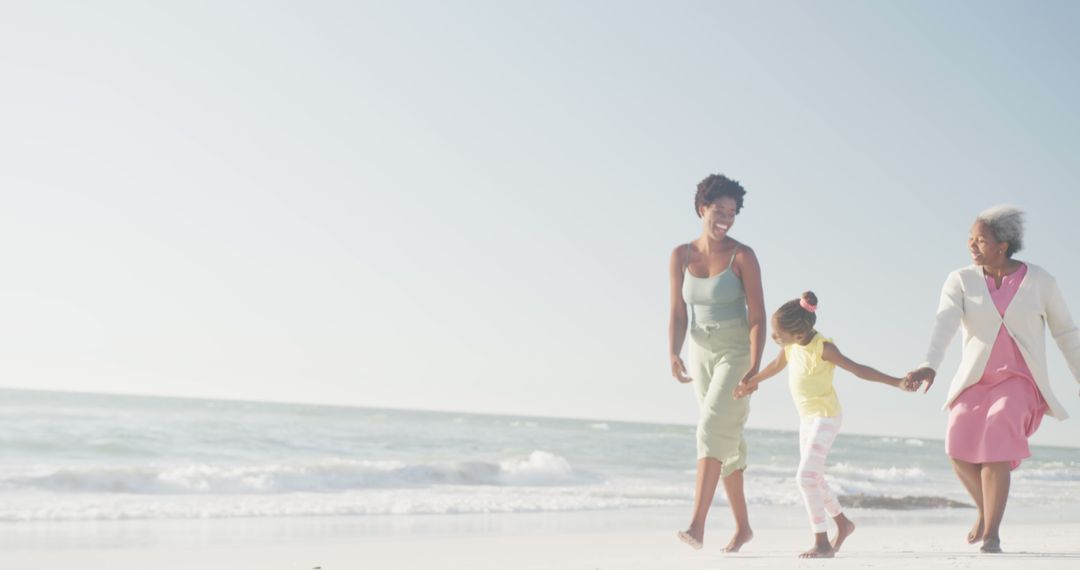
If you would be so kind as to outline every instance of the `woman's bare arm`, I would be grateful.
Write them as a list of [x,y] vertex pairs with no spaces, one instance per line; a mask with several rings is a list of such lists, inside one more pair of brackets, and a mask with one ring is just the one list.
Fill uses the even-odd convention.
[[682,296],[684,261],[686,257],[686,245],[679,245],[672,252],[669,265],[670,297],[669,337],[669,358],[673,378],[682,383],[691,382],[680,355],[687,331],[688,317],[687,308]]
[[760,367],[765,341],[765,335],[766,319],[760,266],[755,253],[751,247],[741,245],[735,259],[736,268],[742,281],[748,309],[748,316],[751,364],[748,376],[752,376],[757,373]]

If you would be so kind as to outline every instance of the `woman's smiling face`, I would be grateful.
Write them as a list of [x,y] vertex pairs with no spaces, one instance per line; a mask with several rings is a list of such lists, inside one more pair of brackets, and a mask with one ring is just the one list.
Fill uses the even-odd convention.
[[977,220],[971,228],[968,241],[969,251],[975,264],[982,266],[987,265],[995,265],[999,263],[1005,258],[1008,247],[1008,242],[999,242],[987,224]]
[[724,196],[709,204],[703,206],[700,213],[703,220],[704,234],[716,241],[722,241],[729,232],[735,221],[737,204],[735,200],[728,196]]

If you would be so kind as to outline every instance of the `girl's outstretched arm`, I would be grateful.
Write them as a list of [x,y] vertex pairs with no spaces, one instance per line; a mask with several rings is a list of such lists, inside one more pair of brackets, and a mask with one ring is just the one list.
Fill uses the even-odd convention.
[[736,387],[732,395],[737,399],[741,398],[755,391],[761,382],[776,375],[786,367],[786,355],[784,351],[781,351],[776,358],[756,374],[749,378],[743,380]]
[[826,341],[822,355],[823,359],[836,365],[862,379],[887,384],[894,387],[902,388],[902,379],[885,374],[873,368],[853,361],[842,354],[834,344]]

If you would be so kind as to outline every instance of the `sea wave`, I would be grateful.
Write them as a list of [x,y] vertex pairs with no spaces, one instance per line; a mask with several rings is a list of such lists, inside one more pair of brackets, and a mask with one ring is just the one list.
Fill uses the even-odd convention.
[[[910,466],[868,467],[842,462],[827,467],[825,471],[827,476],[853,481],[860,481],[880,483],[922,483],[928,481],[928,476],[922,468],[917,466]],[[749,470],[751,475],[756,476],[794,478],[798,466],[793,464],[789,466],[765,465],[752,465]]]
[[[524,492],[522,488],[489,486],[437,486],[424,489],[374,489],[336,493],[220,494],[216,495],[182,494],[161,495],[98,493],[61,493],[42,491],[0,492],[0,521],[168,519],[266,517],[445,515],[471,514],[565,512],[599,510],[614,511],[663,507],[690,508],[693,497],[692,482],[675,485],[656,485],[640,482],[627,484],[601,484],[578,487],[533,487]],[[842,503],[853,507],[894,510],[937,508],[956,506],[951,501],[938,497],[895,497],[860,494],[840,497]],[[801,509],[801,499],[793,484],[757,486],[746,497],[751,505],[778,506]]]
[[616,494],[568,493],[563,488],[536,488],[525,494],[518,489],[494,487],[454,487],[446,489],[417,491],[404,489],[355,491],[340,494],[306,493],[267,495],[173,495],[169,496],[32,493],[14,494],[0,493],[0,521],[42,521],[161,519],[204,519],[331,516],[377,516],[565,512],[596,510],[616,510],[690,505],[689,500],[657,497],[629,497]]
[[826,469],[826,473],[847,479],[894,483],[922,483],[928,480],[926,472],[921,467],[915,466],[905,467],[901,466],[879,467],[862,467],[846,463],[837,463],[836,465],[830,466]]
[[406,463],[399,461],[368,461],[336,459],[290,464],[220,465],[209,464],[147,465],[124,467],[103,467],[99,466],[50,468],[42,467],[0,472],[0,490],[36,490],[58,492],[145,494],[165,495],[176,494],[265,494],[304,492],[329,493],[368,489],[419,488],[437,485],[520,486],[571,486],[598,482],[603,479],[594,474],[575,470],[565,458],[538,449],[526,457],[493,462],[476,461],[447,464]]
[[1016,479],[1025,480],[1031,480],[1051,482],[1067,482],[1080,481],[1080,470],[1074,467],[1057,467],[1025,468],[1022,463],[1021,468],[1017,469],[1013,475]]

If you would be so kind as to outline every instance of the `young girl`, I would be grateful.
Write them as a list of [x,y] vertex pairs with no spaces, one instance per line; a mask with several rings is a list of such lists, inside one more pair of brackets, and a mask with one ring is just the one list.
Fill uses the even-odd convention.
[[[833,385],[834,370],[837,365],[862,379],[879,382],[910,391],[903,381],[851,360],[844,356],[830,340],[825,338],[814,329],[818,299],[813,292],[807,291],[799,299],[791,300],[780,307],[771,318],[772,338],[784,348],[776,359],[754,376],[742,382],[734,391],[735,398],[742,398],[756,390],[761,382],[777,374],[790,364],[789,383],[795,405],[801,417],[800,434],[800,461],[797,478],[815,537],[815,546],[802,554],[801,558],[832,558],[847,537],[854,531],[855,526],[843,513],[823,474],[826,458],[841,424],[841,409]],[[827,513],[837,524],[837,537],[830,543],[827,534]]]

